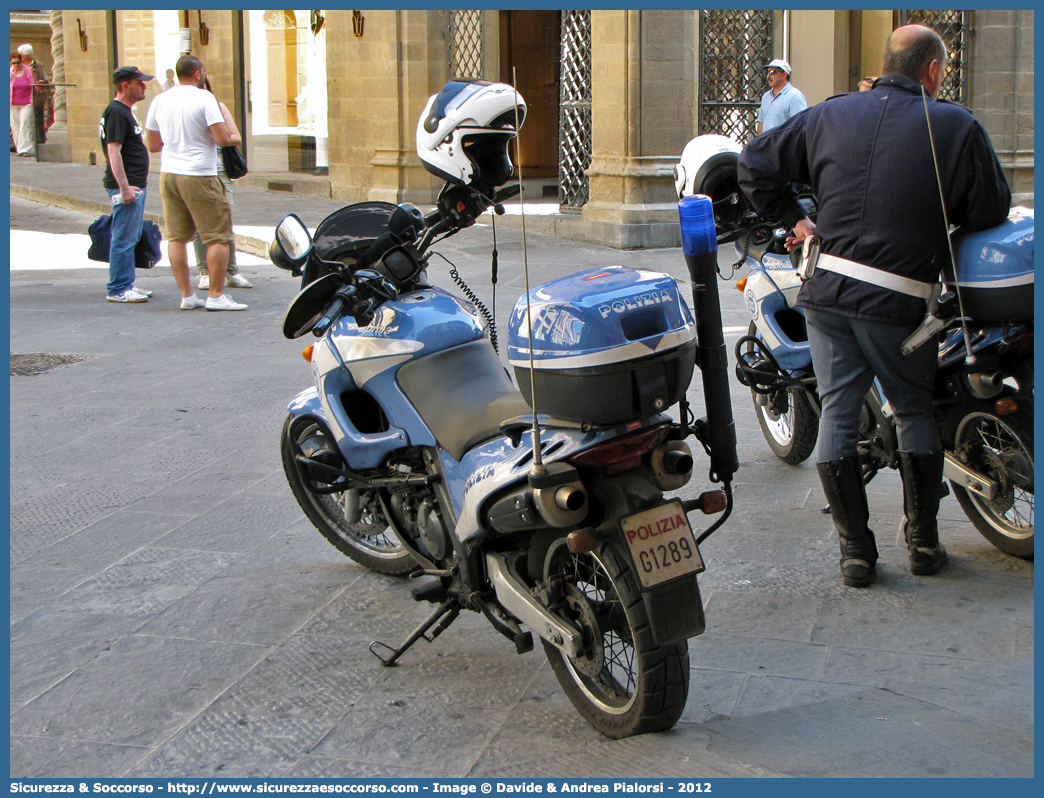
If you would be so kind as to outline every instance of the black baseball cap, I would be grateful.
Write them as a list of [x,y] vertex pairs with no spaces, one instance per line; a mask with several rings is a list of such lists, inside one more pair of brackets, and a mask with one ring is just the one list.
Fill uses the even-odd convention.
[[113,74],[113,83],[118,84],[124,81],[137,80],[147,81],[152,80],[154,76],[143,73],[137,66],[124,66],[116,69]]

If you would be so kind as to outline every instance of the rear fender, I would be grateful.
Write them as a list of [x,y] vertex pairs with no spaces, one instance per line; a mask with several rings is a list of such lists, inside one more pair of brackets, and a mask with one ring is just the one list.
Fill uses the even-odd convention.
[[[652,636],[657,645],[664,646],[702,634],[706,627],[704,611],[696,574],[690,574],[650,588],[641,588],[642,597],[649,617]],[[585,479],[585,484],[594,490],[605,511],[605,520],[597,529],[601,539],[614,539],[623,556],[627,558],[637,576],[639,567],[634,561],[621,524],[621,519],[656,505],[664,498],[652,475],[643,469],[634,469],[617,476],[594,480]]]

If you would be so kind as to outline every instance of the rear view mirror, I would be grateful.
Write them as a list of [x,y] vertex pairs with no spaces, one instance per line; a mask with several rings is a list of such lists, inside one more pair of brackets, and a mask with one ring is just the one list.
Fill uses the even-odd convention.
[[270,249],[270,257],[273,263],[282,268],[292,270],[296,269],[304,263],[312,247],[312,239],[305,224],[295,214],[289,214],[281,220],[276,229],[275,239]]

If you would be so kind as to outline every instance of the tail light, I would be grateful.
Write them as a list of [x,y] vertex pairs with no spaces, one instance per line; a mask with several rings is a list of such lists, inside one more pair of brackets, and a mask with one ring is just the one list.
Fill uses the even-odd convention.
[[656,447],[664,438],[668,429],[666,425],[660,425],[636,433],[613,439],[579,453],[570,458],[570,462],[577,466],[596,467],[607,467],[613,472],[623,471],[640,465],[642,457]]

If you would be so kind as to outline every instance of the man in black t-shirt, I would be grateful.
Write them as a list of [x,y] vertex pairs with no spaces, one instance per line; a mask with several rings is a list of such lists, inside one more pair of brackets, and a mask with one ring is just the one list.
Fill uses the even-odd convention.
[[129,303],[145,303],[152,292],[134,288],[135,268],[135,248],[142,234],[147,179],[149,170],[149,154],[142,137],[142,127],[133,115],[132,107],[146,97],[145,81],[154,79],[133,65],[115,69],[112,80],[116,87],[115,99],[106,107],[100,122],[100,139],[107,162],[103,182],[112,203],[110,274],[107,290],[107,301]]

